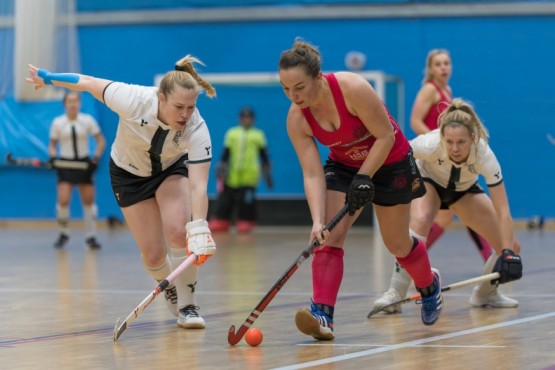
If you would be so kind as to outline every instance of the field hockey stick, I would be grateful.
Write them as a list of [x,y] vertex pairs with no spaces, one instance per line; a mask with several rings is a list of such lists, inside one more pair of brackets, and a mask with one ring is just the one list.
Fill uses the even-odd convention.
[[179,275],[197,260],[197,255],[191,254],[165,279],[161,281],[158,285],[127,317],[123,322],[120,322],[119,316],[116,322],[113,335],[114,342],[116,342],[128,325],[136,319],[164,289],[166,289],[176,278]]
[[37,158],[17,158],[13,157],[11,153],[7,153],[6,158],[7,163],[11,165],[25,167],[42,168],[51,169],[55,168],[68,169],[78,169],[85,170],[89,168],[88,162],[57,159],[50,161],[42,161]]
[[[474,284],[497,279],[500,277],[500,273],[496,272],[466,280],[459,282],[451,284],[441,288],[441,293],[451,290]],[[368,318],[384,310],[393,306],[402,304],[420,299],[421,299],[421,293],[417,293],[413,295],[406,298],[379,308],[376,308],[370,311],[366,318]]]
[[[231,346],[236,345],[242,338],[254,322],[279,291],[286,283],[289,279],[305,260],[310,257],[313,251],[319,244],[318,240],[314,239],[310,245],[304,250],[302,252],[288,269],[279,279],[270,290],[262,299],[254,309],[249,316],[235,333],[235,325],[232,325],[229,330],[228,337],[228,341]],[[323,230],[331,231],[341,220],[348,212],[348,206],[345,205]]]

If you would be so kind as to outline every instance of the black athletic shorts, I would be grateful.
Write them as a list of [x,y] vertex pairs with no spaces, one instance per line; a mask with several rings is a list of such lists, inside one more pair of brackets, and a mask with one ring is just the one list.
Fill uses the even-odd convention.
[[[384,165],[376,172],[372,178],[375,189],[375,194],[372,203],[382,206],[391,206],[410,203],[413,199],[421,197],[426,193],[425,187],[411,150],[405,158],[397,162],[391,163]],[[359,169],[347,166],[329,159],[328,159],[324,167],[327,189],[347,193],[351,182],[354,176],[358,173]]]
[[445,188],[435,182],[429,178],[423,178],[424,181],[433,185],[438,194],[441,201],[441,205],[440,209],[449,209],[449,207],[455,203],[460,199],[467,193],[476,194],[484,193],[484,190],[480,187],[478,183],[474,183],[470,188],[464,191],[457,191],[450,189]]
[[[70,183],[74,185],[85,184],[93,184],[93,175],[94,171],[87,169],[67,169],[57,168],[57,179],[58,183],[62,182],[66,182]],[[86,157],[75,160],[73,159],[61,158],[59,159],[68,160],[89,163],[89,158],[87,157]]]
[[188,159],[188,154],[184,154],[181,158],[168,168],[154,176],[144,177],[137,176],[124,170],[119,167],[110,158],[110,175],[112,188],[118,204],[121,207],[127,207],[147,199],[153,198],[161,183],[169,176],[178,174],[183,176],[188,177],[188,169],[186,163]]

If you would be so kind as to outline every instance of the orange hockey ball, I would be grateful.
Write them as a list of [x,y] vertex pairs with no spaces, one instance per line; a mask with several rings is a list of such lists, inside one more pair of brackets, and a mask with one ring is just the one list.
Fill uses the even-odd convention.
[[263,340],[263,335],[262,331],[256,328],[252,328],[247,331],[245,338],[246,341],[250,346],[255,347],[261,344]]

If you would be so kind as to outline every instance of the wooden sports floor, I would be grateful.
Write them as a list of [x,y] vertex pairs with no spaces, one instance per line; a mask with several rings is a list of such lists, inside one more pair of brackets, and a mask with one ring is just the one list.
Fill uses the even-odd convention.
[[[115,230],[101,229],[99,235],[103,248],[97,252],[84,248],[82,229],[74,229],[69,243],[63,251],[56,250],[51,246],[58,233],[53,227],[3,226],[0,230],[1,239],[0,250],[0,369],[303,369],[400,369],[404,370],[475,369],[555,369],[555,230],[533,231],[519,229],[518,235],[523,247],[524,278],[504,286],[502,291],[521,302],[517,309],[494,309],[472,308],[468,303],[471,286],[445,292],[445,310],[436,325],[427,328],[420,321],[420,306],[410,303],[403,305],[403,314],[391,316],[380,314],[370,319],[365,318],[372,303],[387,287],[393,260],[372,234],[371,228],[356,228],[351,231],[345,257],[345,275],[335,313],[335,341],[318,342],[298,332],[293,323],[296,309],[308,305],[311,295],[310,259],[304,262],[254,324],[264,332],[264,341],[258,348],[250,347],[243,341],[233,348],[226,342],[230,325],[240,326],[266,293],[307,246],[309,227],[259,228],[251,235],[217,234],[218,253],[202,267],[197,288],[200,311],[207,323],[207,330],[186,330],[178,328],[161,295],[127,328],[117,343],[113,343],[113,328],[118,317],[125,317],[157,286],[143,271],[139,254],[131,235],[125,227]],[[430,252],[432,264],[441,270],[444,286],[480,275],[482,261],[463,229],[451,228]]]

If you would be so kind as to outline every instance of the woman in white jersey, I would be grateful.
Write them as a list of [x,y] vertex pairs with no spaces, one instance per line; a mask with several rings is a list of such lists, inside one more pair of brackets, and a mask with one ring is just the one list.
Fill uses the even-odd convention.
[[[64,95],[63,102],[65,114],[57,117],[53,120],[50,129],[49,153],[50,157],[84,162],[89,164],[88,169],[57,169],[57,197],[56,212],[60,233],[58,238],[54,244],[55,248],[62,248],[69,241],[69,232],[68,225],[70,213],[69,207],[73,189],[76,185],[81,198],[85,228],[85,242],[90,249],[100,249],[101,246],[96,239],[96,224],[97,208],[95,202],[95,191],[93,179],[93,174],[106,146],[105,140],[97,122],[91,115],[80,112],[81,106],[80,93],[69,91]],[[90,157],[89,139],[90,135],[94,137],[96,144],[94,155]]]
[[35,90],[49,84],[65,87],[77,91],[87,91],[119,115],[119,123],[116,137],[111,149],[110,176],[115,196],[141,252],[144,267],[148,274],[158,281],[162,280],[192,252],[198,257],[195,265],[185,270],[165,292],[166,299],[172,312],[178,317],[177,324],[185,328],[205,328],[205,321],[199,314],[194,293],[197,280],[198,267],[217,250],[206,221],[208,207],[207,184],[212,151],[211,141],[207,125],[195,105],[202,87],[209,97],[215,96],[215,89],[197,74],[193,64],[201,61],[188,55],[177,62],[174,71],[167,72],[162,80],[159,88],[133,85],[72,73],[53,73],[30,65],[28,82],[35,84]]
[[[412,201],[410,227],[412,234],[424,241],[436,215],[442,209],[449,209],[455,213],[463,224],[474,230],[491,244],[495,251],[487,260],[484,266],[484,275],[498,270],[502,276],[497,283],[504,283],[519,279],[522,273],[522,266],[520,258],[520,245],[513,231],[513,225],[500,165],[488,143],[486,130],[470,104],[456,98],[439,117],[439,128],[415,138],[411,142],[418,167],[424,180],[427,191],[425,195]],[[497,284],[493,284],[488,281],[475,287],[470,298],[470,305],[477,307],[517,307],[519,302],[503,295],[497,290]],[[483,176],[488,187],[489,197],[477,183],[479,174]]]

